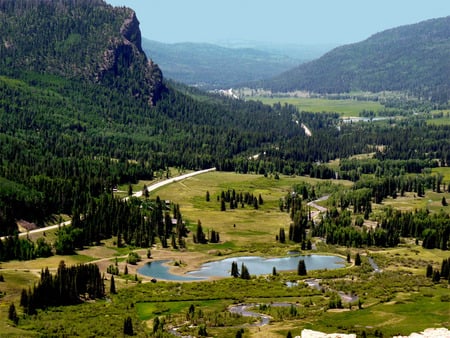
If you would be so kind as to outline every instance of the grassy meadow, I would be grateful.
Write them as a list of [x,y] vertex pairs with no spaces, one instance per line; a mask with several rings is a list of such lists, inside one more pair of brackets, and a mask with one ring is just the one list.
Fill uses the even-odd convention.
[[[353,332],[360,336],[374,337],[382,334],[387,337],[397,334],[407,335],[431,327],[449,327],[448,310],[450,306],[449,287],[447,281],[435,284],[425,277],[426,265],[431,264],[438,269],[443,259],[448,258],[448,253],[440,250],[426,250],[407,239],[395,248],[383,248],[360,249],[330,246],[317,239],[313,239],[317,249],[307,253],[324,253],[355,257],[358,252],[362,257],[362,267],[353,266],[352,262],[342,269],[325,271],[308,271],[308,276],[302,277],[293,272],[283,272],[276,275],[254,277],[250,280],[228,278],[199,282],[164,282],[150,283],[148,278],[136,275],[136,266],[130,266],[130,275],[123,275],[124,257],[135,248],[116,248],[113,239],[104,242],[102,246],[87,248],[72,256],[58,256],[23,262],[16,261],[1,263],[0,272],[6,281],[0,283],[1,300],[0,317],[6,318],[10,302],[15,303],[20,319],[17,327],[5,319],[0,321],[0,335],[19,337],[50,335],[55,336],[115,336],[122,331],[125,316],[131,316],[136,337],[153,336],[152,332],[156,317],[166,323],[164,337],[171,337],[168,330],[172,327],[183,334],[197,336],[199,325],[206,325],[208,337],[235,337],[238,330],[243,330],[243,337],[286,337],[288,331],[297,336],[305,328],[326,332]],[[288,250],[299,249],[299,245],[292,243],[280,244],[274,239],[282,226],[287,232],[290,221],[289,214],[279,210],[279,200],[291,191],[294,185],[303,182],[318,186],[322,184],[339,185],[345,188],[351,187],[352,182],[283,176],[279,179],[257,175],[217,172],[210,172],[165,186],[151,193],[150,198],[158,197],[180,205],[180,210],[192,233],[187,239],[187,251],[162,249],[159,243],[152,250],[153,260],[166,259],[182,262],[179,273],[190,270],[203,262],[236,255],[285,256]],[[115,277],[118,294],[109,294],[110,275],[105,274],[106,299],[77,305],[39,311],[37,316],[23,317],[19,305],[20,293],[23,287],[28,288],[36,282],[43,267],[56,268],[61,259],[69,265],[96,261],[103,272],[117,259],[121,274]],[[264,203],[256,210],[250,205],[221,211],[217,197],[223,191],[234,190],[238,193],[247,192],[263,198]],[[443,195],[427,191],[425,197],[420,199],[407,195],[402,199],[384,201],[377,209],[390,205],[395,208],[424,207],[439,209],[438,203]],[[266,313],[272,317],[270,324],[263,326],[252,325],[256,319],[231,314],[227,309],[239,303],[254,304],[253,311]],[[219,231],[221,242],[216,244],[194,244],[191,238],[199,219],[205,232],[213,230]],[[338,291],[358,296],[360,303],[344,303],[342,309],[327,310],[329,303]],[[319,278],[323,291],[316,290],[303,283],[306,278]],[[371,256],[384,272],[374,275],[366,256]],[[437,168],[445,177],[449,177],[450,171]],[[143,265],[146,261],[145,250],[140,250]],[[287,287],[286,282],[297,282],[293,287]],[[207,191],[211,201],[206,201]],[[134,187],[142,187],[142,181]],[[284,306],[272,305],[281,302]]]
[[269,105],[272,105],[278,103],[295,105],[300,111],[317,112],[333,112],[338,113],[343,117],[356,117],[364,110],[376,112],[385,109],[379,102],[371,101],[360,101],[348,99],[333,100],[322,98],[287,97],[257,97],[250,100],[257,100]]

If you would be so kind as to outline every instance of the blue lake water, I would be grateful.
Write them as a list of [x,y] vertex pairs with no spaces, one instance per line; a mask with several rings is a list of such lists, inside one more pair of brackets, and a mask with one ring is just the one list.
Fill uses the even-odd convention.
[[141,274],[159,279],[175,281],[187,281],[204,280],[213,277],[230,277],[231,263],[236,260],[240,271],[242,263],[247,267],[251,275],[259,275],[272,274],[273,266],[278,271],[296,270],[300,259],[304,259],[307,270],[333,269],[342,268],[345,264],[345,259],[336,256],[316,255],[292,256],[277,258],[266,258],[254,256],[234,257],[216,261],[210,262],[203,264],[199,270],[189,272],[184,275],[174,275],[169,272],[169,268],[166,264],[170,261],[155,261],[148,263],[137,270]]

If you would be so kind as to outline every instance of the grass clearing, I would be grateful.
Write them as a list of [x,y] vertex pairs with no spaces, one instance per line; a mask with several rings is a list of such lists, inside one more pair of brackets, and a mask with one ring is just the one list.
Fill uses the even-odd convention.
[[2,262],[1,265],[2,269],[15,270],[37,270],[39,271],[43,268],[47,267],[50,269],[56,269],[61,261],[64,261],[66,265],[73,265],[90,262],[94,260],[94,258],[83,254],[73,255],[61,256],[57,255],[46,258],[38,258],[34,260],[26,261],[16,261]]
[[[295,177],[281,176],[279,180],[259,175],[242,174],[219,172],[212,172],[202,175],[193,177],[161,188],[151,193],[151,198],[158,196],[163,200],[169,200],[180,205],[184,220],[189,222],[191,231],[195,231],[198,219],[200,220],[205,233],[209,230],[219,231],[222,242],[231,242],[237,247],[243,247],[255,249],[276,245],[275,237],[281,227],[287,230],[290,223],[289,213],[279,211],[279,200],[291,191],[294,185],[301,182],[307,182],[313,184],[323,181],[306,177]],[[234,190],[238,193],[248,192],[257,197],[261,194],[264,202],[257,210],[248,205],[231,210],[228,204],[226,212],[220,211],[221,204],[217,199],[223,191]],[[213,243],[203,246],[196,246],[206,248],[217,248]],[[210,194],[210,202],[205,201],[207,190]],[[340,185],[342,181],[331,181]],[[268,242],[268,238],[273,238],[273,242]]]
[[406,192],[404,196],[399,196],[394,199],[390,197],[384,200],[383,200],[382,204],[373,204],[373,209],[376,214],[376,209],[381,210],[387,206],[403,211],[412,211],[422,209],[427,209],[431,212],[438,212],[442,211],[450,214],[450,205],[446,206],[442,206],[442,199],[444,196],[448,203],[450,203],[450,193],[437,193],[430,190],[425,192],[425,195],[422,197],[418,197],[415,193],[411,192]]
[[450,167],[438,167],[436,168],[432,168],[432,174],[435,174],[439,173],[443,175],[443,182],[445,183],[449,183],[450,181]]
[[251,99],[260,101],[265,104],[272,105],[279,103],[283,104],[287,103],[296,106],[300,111],[317,112],[317,113],[324,112],[336,112],[342,117],[357,117],[361,111],[365,110],[377,112],[382,110],[385,108],[379,102],[371,101],[360,101],[348,99],[336,100],[332,100],[321,98],[312,98],[290,97],[256,97],[258,98]]
[[[374,332],[375,329],[383,332],[383,336],[391,337],[395,335],[408,335],[414,332],[419,332],[431,327],[440,327],[443,323],[448,322],[449,303],[441,301],[441,296],[449,290],[439,286],[428,289],[422,289],[420,293],[406,295],[402,294],[397,298],[387,304],[381,304],[358,311],[334,313],[327,313],[315,323],[314,327],[327,332],[334,332],[345,327],[347,331],[360,332]],[[364,323],[373,323],[370,325],[361,325]]]

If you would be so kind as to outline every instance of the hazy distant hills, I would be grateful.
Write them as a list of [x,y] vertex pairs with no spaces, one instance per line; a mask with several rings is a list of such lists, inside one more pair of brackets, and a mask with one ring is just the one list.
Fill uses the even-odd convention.
[[376,92],[387,90],[397,90],[411,92],[423,98],[441,102],[445,102],[449,99],[450,83],[450,16],[387,30],[374,35],[364,41],[336,48],[316,60],[301,65],[270,80],[254,84],[255,87],[263,87],[278,92],[284,92],[296,90],[304,90],[321,93],[327,93],[346,92],[354,90],[362,90]]
[[169,44],[143,39],[143,49],[161,68],[165,77],[190,85],[197,86],[206,89],[228,88],[244,82],[259,80],[277,75],[287,70],[297,66],[301,63],[312,59],[313,51],[305,51],[303,60],[299,51],[295,52],[293,46],[288,52],[292,55],[296,53],[300,58],[288,56],[275,49],[269,50],[243,47],[229,48],[213,44],[199,43],[183,43]]

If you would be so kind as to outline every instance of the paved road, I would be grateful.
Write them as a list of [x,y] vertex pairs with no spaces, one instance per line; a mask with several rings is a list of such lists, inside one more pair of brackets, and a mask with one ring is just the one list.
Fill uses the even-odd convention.
[[[214,171],[216,170],[215,166],[214,168],[207,169],[186,174],[169,179],[158,182],[147,187],[147,191],[150,192],[155,190],[163,186],[183,180],[191,177],[209,172]],[[135,193],[134,192],[133,197],[141,197],[143,193],[142,191],[139,191]],[[128,200],[127,196],[124,200]]]
[[[213,168],[207,169],[193,172],[162,181],[156,183],[146,188],[150,192],[155,190],[163,186],[179,181],[198,175],[217,170],[215,167]],[[33,234],[55,229],[62,226],[70,225],[72,221],[67,221],[62,223],[49,226],[42,228],[32,230],[28,232],[19,233],[19,237],[27,236],[27,234]],[[142,196],[142,190],[132,195],[138,197]],[[2,236],[4,237],[0,237],[0,240],[4,240],[7,236]],[[128,200],[127,196],[124,200]]]

